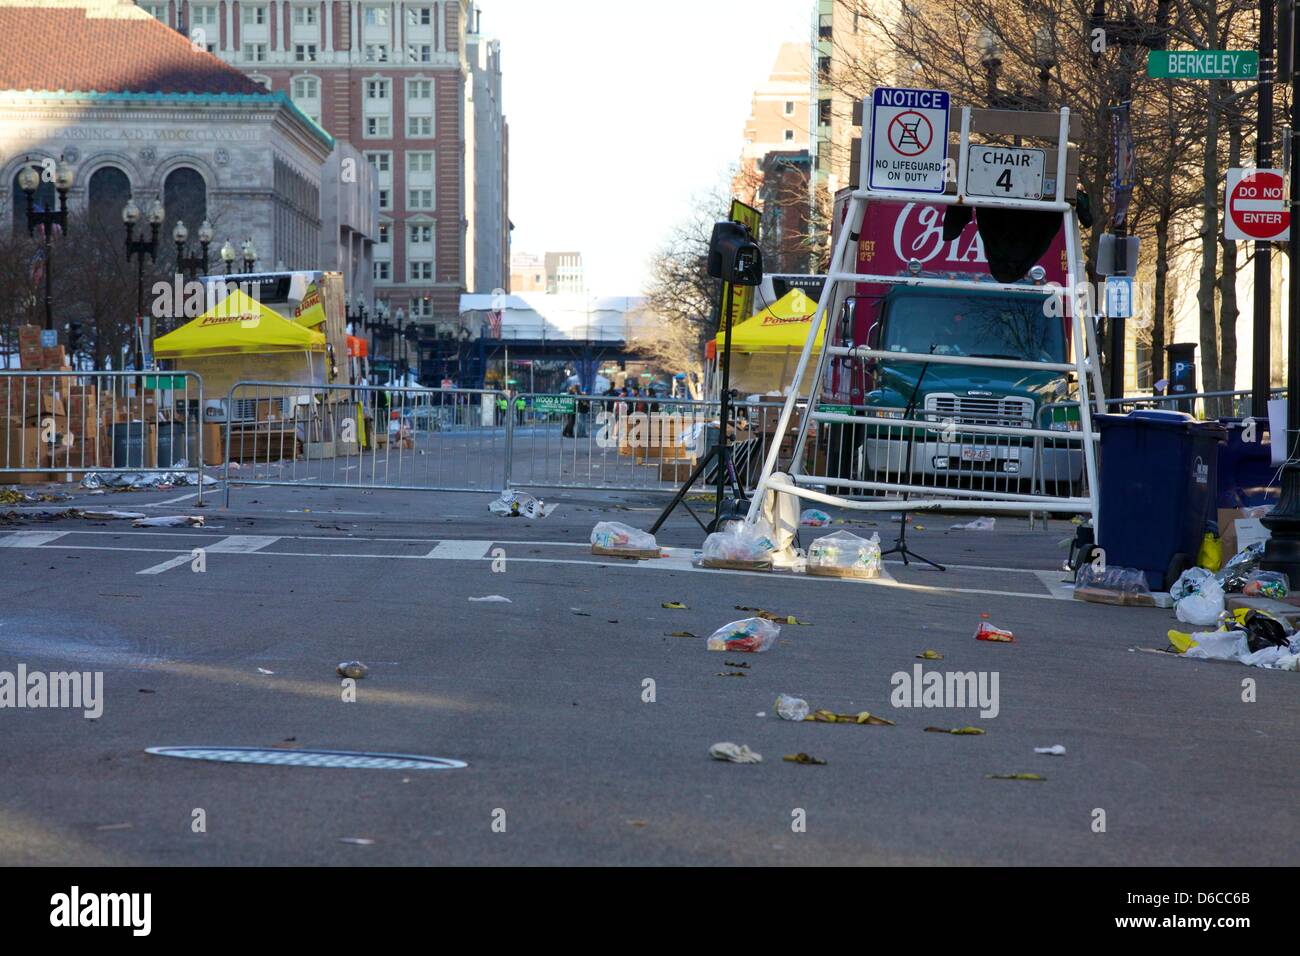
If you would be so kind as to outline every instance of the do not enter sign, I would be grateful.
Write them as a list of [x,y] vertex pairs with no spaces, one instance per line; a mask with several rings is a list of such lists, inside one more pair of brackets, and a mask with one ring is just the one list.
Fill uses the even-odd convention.
[[1224,237],[1229,240],[1285,241],[1289,234],[1290,217],[1285,181],[1279,170],[1229,169],[1227,179]]

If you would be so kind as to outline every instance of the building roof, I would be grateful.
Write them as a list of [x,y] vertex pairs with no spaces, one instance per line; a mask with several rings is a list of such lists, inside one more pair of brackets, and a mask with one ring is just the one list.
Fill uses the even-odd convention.
[[169,28],[127,0],[0,0],[0,90],[82,93],[122,93],[266,94],[266,89],[210,53],[197,51],[187,37]]

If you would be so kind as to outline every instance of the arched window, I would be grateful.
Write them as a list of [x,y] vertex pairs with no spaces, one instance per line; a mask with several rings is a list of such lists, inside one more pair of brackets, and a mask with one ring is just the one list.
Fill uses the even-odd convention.
[[[13,235],[25,234],[27,230],[27,197],[19,185],[17,172],[12,180],[12,221]],[[42,178],[41,184],[36,191],[33,198],[38,209],[52,209],[57,208],[57,195],[53,183]]]
[[201,174],[189,167],[179,167],[168,174],[164,183],[163,200],[166,212],[166,221],[163,235],[170,239],[171,233],[177,220],[184,221],[192,237],[196,236],[198,228],[207,217],[206,184]]
[[131,194],[131,186],[127,174],[117,167],[105,166],[95,171],[90,178],[88,186],[88,214],[93,224],[100,229],[119,229],[121,225],[121,212]]

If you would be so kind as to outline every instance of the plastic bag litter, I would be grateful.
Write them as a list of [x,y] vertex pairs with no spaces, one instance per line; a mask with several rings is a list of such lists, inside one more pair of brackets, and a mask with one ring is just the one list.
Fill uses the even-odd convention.
[[762,618],[754,617],[729,623],[711,634],[707,640],[706,647],[711,651],[748,652],[764,652],[774,644],[780,634],[781,626]]
[[993,517],[980,517],[966,523],[951,524],[950,529],[955,530],[990,531],[995,530],[995,523],[996,519]]
[[1109,565],[1100,568],[1088,561],[1079,566],[1075,579],[1074,596],[1080,599],[1124,605],[1150,605],[1154,603],[1145,575],[1140,570]]
[[814,540],[807,550],[806,571],[810,574],[868,578],[878,577],[881,569],[881,551],[879,535],[874,532],[870,538],[863,538],[850,532],[842,530]]
[[988,621],[981,621],[975,633],[976,640],[1001,643],[1010,643],[1015,641],[1013,633],[1009,630],[996,627]]
[[1184,571],[1170,589],[1170,593],[1174,600],[1178,601],[1199,591],[1202,585],[1206,580],[1214,578],[1214,574],[1206,569],[1198,567],[1192,567]]
[[806,700],[782,693],[776,699],[776,708],[778,715],[781,719],[792,721],[804,721],[810,712],[810,707]]
[[489,510],[496,515],[510,517],[545,518],[559,505],[555,504],[546,505],[543,501],[528,493],[519,491],[503,491],[500,497],[489,503]]
[[[137,490],[183,485],[198,485],[196,474],[185,472],[147,471],[148,472],[112,473],[90,472],[83,477],[79,487],[91,490],[100,489],[114,489]],[[215,484],[217,480],[205,475],[204,484]]]
[[1213,626],[1225,610],[1225,600],[1223,588],[1208,570],[1201,568],[1190,568],[1182,574],[1171,590],[1174,597],[1176,618],[1180,621],[1199,626]]
[[658,556],[659,550],[654,536],[619,522],[598,522],[591,533],[592,552],[596,554],[628,554],[634,556]]
[[830,525],[832,520],[829,514],[818,509],[807,509],[801,512],[799,522],[801,527],[822,527]]
[[470,603],[513,603],[510,599],[503,596],[494,594],[481,597],[468,597]]
[[1286,599],[1290,589],[1288,576],[1284,573],[1275,571],[1256,570],[1249,573],[1241,590],[1245,596],[1256,597],[1266,597],[1278,600]]
[[172,516],[143,517],[133,521],[133,527],[203,527],[205,523],[205,516],[189,516],[178,515]]
[[726,523],[723,530],[707,535],[702,550],[702,564],[707,567],[719,567],[741,569],[766,570],[771,568],[773,543],[764,528],[740,520]]
[[1226,593],[1238,593],[1242,591],[1251,573],[1258,569],[1263,553],[1264,545],[1262,541],[1241,550],[1224,564],[1215,576]]
[[762,763],[762,755],[753,751],[746,745],[740,745],[730,742],[721,742],[713,744],[709,749],[709,754],[713,759],[736,763],[749,764]]

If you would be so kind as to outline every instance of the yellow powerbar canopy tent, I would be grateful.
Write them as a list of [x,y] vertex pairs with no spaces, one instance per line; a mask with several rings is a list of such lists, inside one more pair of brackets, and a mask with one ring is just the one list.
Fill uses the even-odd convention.
[[[741,392],[758,393],[780,392],[789,385],[818,304],[801,289],[795,288],[769,306],[732,328],[731,386]],[[814,342],[814,357],[819,354],[822,342],[820,335]],[[716,341],[714,355],[721,347],[722,335]]]
[[325,351],[325,334],[290,321],[237,288],[212,308],[183,326],[155,340],[154,353],[158,359],[297,351]]
[[[784,352],[790,349],[801,350],[806,340],[811,322],[818,303],[801,289],[796,288],[756,314],[732,327],[732,352],[746,353]],[[814,345],[818,351],[822,345],[819,338]]]

